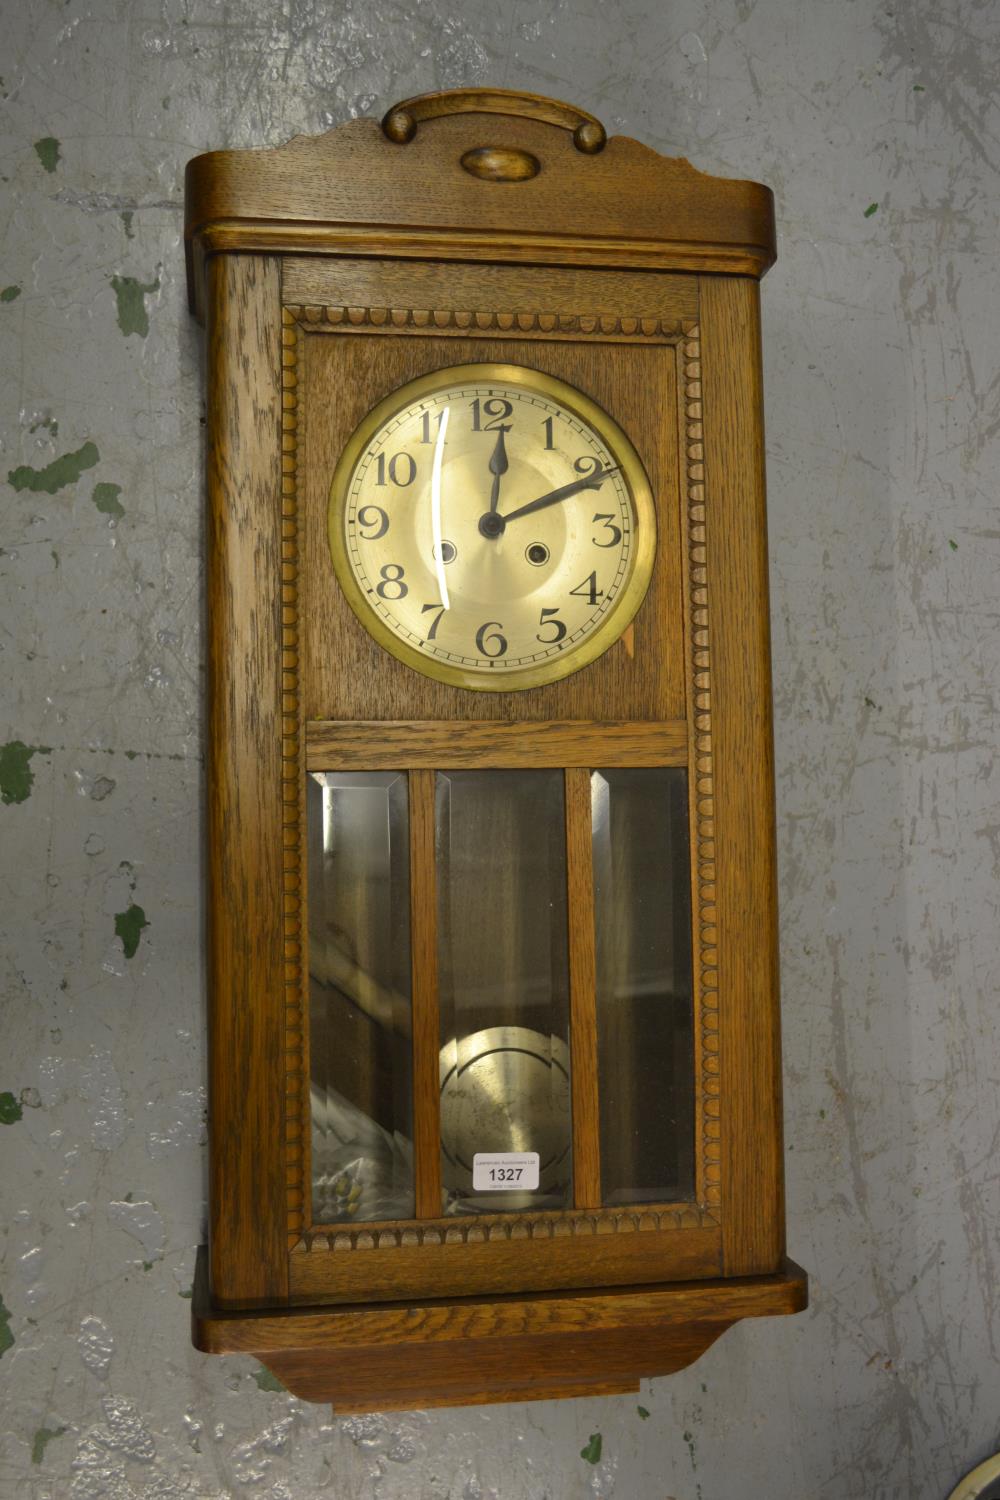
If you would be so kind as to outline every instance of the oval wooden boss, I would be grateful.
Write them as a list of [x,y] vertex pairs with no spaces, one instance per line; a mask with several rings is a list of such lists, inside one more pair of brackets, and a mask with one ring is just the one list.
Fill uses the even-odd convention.
[[527,151],[515,148],[502,148],[480,147],[467,150],[461,158],[461,167],[472,175],[482,179],[496,181],[522,181],[535,177],[540,170],[540,163],[536,157]]

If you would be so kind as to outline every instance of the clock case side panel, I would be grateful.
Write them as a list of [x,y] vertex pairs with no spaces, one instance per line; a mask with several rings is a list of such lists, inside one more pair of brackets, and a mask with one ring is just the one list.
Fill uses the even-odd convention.
[[288,1069],[288,925],[295,922],[297,860],[289,861],[282,796],[290,710],[282,673],[285,550],[282,516],[282,354],[279,262],[273,257],[218,256],[208,267],[207,413],[208,595],[208,717],[207,792],[209,975],[209,1275],[213,1299],[218,1306],[249,1306],[283,1301],[288,1293],[285,1090],[297,1064]]
[[705,553],[709,582],[707,633],[711,649],[711,786],[704,810],[714,875],[714,920],[709,924],[718,997],[717,1047],[721,1133],[718,1154],[723,1233],[723,1272],[734,1277],[776,1271],[784,1253],[784,1213],[774,776],[759,288],[749,277],[701,278],[701,395],[703,400]]

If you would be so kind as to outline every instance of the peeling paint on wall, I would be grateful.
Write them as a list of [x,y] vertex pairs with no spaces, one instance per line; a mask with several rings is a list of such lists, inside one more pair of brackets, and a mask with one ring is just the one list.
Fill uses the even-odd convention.
[[47,747],[30,746],[19,740],[11,740],[0,747],[0,800],[6,805],[24,802],[30,795],[34,780],[34,773],[29,763],[36,754],[51,754]]
[[121,519],[125,514],[125,510],[118,498],[122,491],[122,486],[109,482],[103,482],[95,485],[92,494],[92,499],[98,511],[115,519]]
[[41,164],[47,173],[51,173],[55,171],[60,158],[60,142],[54,137],[49,136],[38,139],[34,144],[34,149]]
[[53,494],[67,486],[75,484],[84,471],[95,466],[99,461],[100,455],[95,444],[89,440],[77,450],[62,455],[40,469],[25,465],[10,471],[7,476],[8,483],[16,491],[26,490],[31,492]]
[[115,932],[122,942],[125,958],[130,959],[134,957],[138,949],[141,932],[150,925],[142,908],[133,902],[125,911],[115,914]]
[[589,1464],[596,1465],[601,1461],[603,1442],[601,1433],[592,1433],[585,1445],[581,1450],[580,1456]]
[[50,1429],[43,1426],[38,1429],[33,1436],[31,1454],[32,1464],[39,1465],[43,1463],[46,1449],[51,1442],[65,1434],[67,1427],[61,1426]]
[[149,321],[144,298],[159,289],[159,278],[150,283],[141,283],[136,277],[115,275],[110,280],[116,296],[118,326],[124,335],[136,334],[144,339],[149,333]]
[[14,1124],[22,1118],[23,1112],[21,1103],[10,1090],[0,1091],[0,1124],[5,1125]]
[[15,1340],[10,1327],[11,1313],[0,1296],[0,1359],[14,1346]]

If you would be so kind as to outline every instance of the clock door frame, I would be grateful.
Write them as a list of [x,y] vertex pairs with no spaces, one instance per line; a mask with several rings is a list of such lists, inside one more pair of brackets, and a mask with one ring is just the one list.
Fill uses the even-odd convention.
[[[210,1285],[219,1307],[409,1297],[774,1274],[783,1255],[773,800],[758,294],[753,277],[386,262],[358,258],[226,255],[208,260],[210,588],[211,1194]],[[374,747],[418,780],[416,859],[427,858],[427,777],[456,763],[438,758],[453,721],[416,675],[386,656],[387,669],[412,678],[420,712],[318,717],[310,700],[309,618],[318,606],[302,551],[309,526],[302,501],[309,440],[308,340],[383,339],[387,359],[448,340],[458,351],[471,338],[485,360],[493,346],[598,350],[608,369],[654,347],[674,362],[673,397],[658,429],[636,443],[648,466],[650,445],[666,445],[675,471],[683,654],[680,701],[666,717],[648,706],[610,732],[588,696],[604,658],[557,684],[508,696],[443,689],[463,701],[476,765],[537,763],[543,741],[567,773],[570,846],[580,849],[580,779],[592,765],[684,764],[690,797],[698,1167],[696,1202],[633,1212],[580,1205],[566,1214],[432,1218],[433,1193],[417,1191],[423,1219],[399,1225],[312,1226],[308,1221],[308,1091],[303,804],[306,767],[376,769]],[[426,1019],[415,1024],[423,1103],[416,1134],[433,1129],[438,1036]],[[431,923],[414,929],[415,961],[431,974]],[[525,705],[515,724],[504,697]]]

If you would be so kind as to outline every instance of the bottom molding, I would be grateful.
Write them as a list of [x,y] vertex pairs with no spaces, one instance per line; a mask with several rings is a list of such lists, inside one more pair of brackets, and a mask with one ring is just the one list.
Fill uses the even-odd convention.
[[788,1260],[772,1275],[634,1287],[425,1301],[410,1303],[229,1310],[214,1307],[209,1294],[205,1247],[199,1251],[192,1305],[192,1335],[195,1346],[205,1352],[254,1354],[296,1397],[332,1404],[336,1414],[615,1394],[638,1390],[639,1379],[672,1373],[694,1362],[729,1326],[743,1318],[792,1314],[807,1306],[807,1277],[800,1267]]

